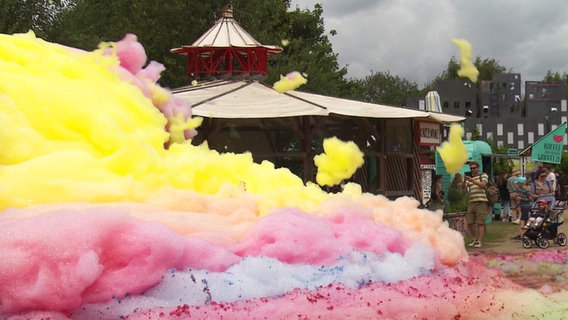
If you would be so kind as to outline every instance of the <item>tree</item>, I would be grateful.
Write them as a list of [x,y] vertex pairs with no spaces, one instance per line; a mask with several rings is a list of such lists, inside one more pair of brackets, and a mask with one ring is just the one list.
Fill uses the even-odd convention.
[[548,70],[546,75],[545,76],[542,81],[547,82],[559,82],[564,83],[565,91],[565,95],[568,96],[568,73],[563,73],[562,75],[558,72],[553,72],[549,70]]
[[178,86],[187,83],[185,60],[183,56],[171,54],[170,49],[191,43],[211,26],[225,2],[221,0],[202,2],[179,0],[140,0],[136,1],[122,0],[105,1],[93,0],[72,0],[74,5],[72,10],[68,10],[63,13],[48,40],[91,51],[104,41],[117,41],[123,38],[125,34],[132,33],[138,36],[139,40],[144,46],[149,60],[155,60],[165,65],[166,69],[160,82],[166,86]]
[[58,18],[61,13],[70,7],[67,1],[61,0],[0,0],[0,33],[10,34],[17,33],[25,33],[31,30],[39,37],[43,38],[47,37],[50,31],[56,23]]
[[[486,58],[482,58],[478,56],[473,62],[474,66],[476,67],[479,72],[478,81],[485,80],[492,80],[496,73],[502,73],[507,71],[506,67],[502,66],[494,59]],[[436,76],[437,77],[425,86],[430,90],[434,90],[437,82],[441,80],[457,80],[461,77],[458,76],[458,70],[460,69],[460,65],[458,61],[455,57],[452,57],[448,63],[447,68],[443,72]]]
[[476,126],[473,130],[470,139],[471,140],[473,141],[480,140],[481,135],[478,127]]
[[[308,82],[299,89],[305,91],[336,96],[345,96],[345,87],[346,81],[344,77],[348,70],[344,67],[340,67],[337,59],[338,55],[334,53],[328,36],[324,34],[323,8],[317,3],[313,11],[297,9],[287,13],[284,27],[278,35],[282,36],[279,41],[286,40],[288,44],[283,47],[283,52],[271,59],[268,77],[265,83],[273,83],[279,80],[281,76],[293,71],[298,71],[307,75]],[[329,34],[336,34],[333,30]]]
[[367,76],[363,80],[351,79],[350,86],[351,92],[354,96],[358,96],[362,101],[399,106],[406,105],[406,97],[418,95],[419,90],[416,83],[407,80],[398,76],[391,75],[390,72],[375,72],[371,71],[371,74]]
[[[94,49],[100,42],[120,40],[126,33],[135,33],[145,48],[149,60],[155,60],[165,65],[166,69],[159,83],[171,88],[188,84],[185,56],[172,54],[170,49],[190,44],[210,28],[221,15],[221,10],[227,4],[226,0],[214,0],[202,2],[181,0],[115,0],[108,2],[102,2],[98,0],[71,0],[75,6],[63,14],[53,33],[51,41],[88,50]],[[328,38],[324,33],[322,7],[316,4],[314,11],[288,11],[290,0],[234,0],[232,3],[235,20],[262,44],[279,45],[286,39],[291,44],[284,47],[284,52],[269,59],[269,73],[265,82],[270,84],[279,80],[280,76],[292,71],[300,71],[308,74],[308,83],[301,89],[318,93],[339,95],[345,82],[343,78],[348,70],[339,67]]]

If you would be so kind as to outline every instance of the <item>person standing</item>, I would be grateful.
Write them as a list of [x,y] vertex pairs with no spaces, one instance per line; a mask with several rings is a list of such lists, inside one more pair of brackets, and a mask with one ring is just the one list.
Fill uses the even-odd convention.
[[470,161],[471,176],[465,176],[465,189],[469,196],[469,200],[466,213],[466,221],[473,240],[468,246],[478,248],[482,247],[482,241],[485,231],[485,222],[488,211],[488,202],[485,191],[488,181],[488,175],[480,172],[479,163],[475,161]]
[[517,203],[521,211],[519,227],[520,227],[518,235],[512,238],[514,240],[521,240],[521,236],[523,232],[529,218],[529,214],[532,206],[532,189],[527,184],[527,179],[524,177],[520,177],[516,180],[517,190]]
[[507,187],[508,181],[507,176],[507,172],[503,170],[496,178],[496,185],[498,186],[501,202],[501,217],[503,222],[509,221],[510,213],[510,195]]
[[513,168],[511,175],[507,180],[507,188],[509,193],[510,203],[510,221],[516,223],[520,223],[520,208],[519,208],[516,200],[517,198],[517,187],[515,183],[520,176],[521,172],[518,168]]
[[445,201],[444,193],[442,183],[442,176],[440,175],[436,175],[435,178],[434,182],[432,186],[432,199],[431,203],[430,210],[434,211],[437,210],[443,210]]
[[554,193],[554,195],[556,195],[557,183],[557,179],[554,171],[550,165],[545,165],[544,167],[546,171],[547,175],[546,180],[548,183],[551,189]]

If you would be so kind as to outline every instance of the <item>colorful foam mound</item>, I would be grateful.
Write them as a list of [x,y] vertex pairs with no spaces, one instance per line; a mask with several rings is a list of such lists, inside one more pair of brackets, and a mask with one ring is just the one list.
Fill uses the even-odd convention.
[[566,291],[543,293],[516,285],[480,262],[468,260],[461,235],[443,222],[441,213],[418,209],[418,201],[405,197],[391,201],[380,195],[363,194],[356,185],[347,184],[343,193],[327,194],[314,184],[304,185],[298,177],[267,162],[255,164],[250,154],[220,154],[203,146],[193,146],[184,140],[193,136],[199,120],[191,118],[191,109],[157,84],[162,67],[154,62],[147,65],[142,47],[131,34],[118,43],[108,43],[89,53],[46,42],[30,34],[0,35],[0,142],[0,319],[187,319],[229,318],[252,319],[324,318],[328,319],[425,318],[494,318],[559,316],[565,312]]

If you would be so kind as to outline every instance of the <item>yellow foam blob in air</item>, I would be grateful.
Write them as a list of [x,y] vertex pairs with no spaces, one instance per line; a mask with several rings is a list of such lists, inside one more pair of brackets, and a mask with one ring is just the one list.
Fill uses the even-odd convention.
[[467,149],[465,145],[462,140],[464,133],[464,129],[460,126],[462,125],[454,124],[450,127],[448,141],[443,142],[441,146],[437,148],[437,149],[444,164],[448,173],[453,174],[459,172],[460,170],[468,160],[468,154]]
[[471,56],[472,46],[468,41],[464,39],[452,39],[452,42],[459,47],[461,56],[460,61],[460,68],[458,71],[458,76],[462,77],[466,77],[475,83],[478,79],[479,72],[476,68],[471,61],[472,54]]
[[339,184],[342,180],[349,179],[363,163],[363,154],[354,142],[343,142],[335,137],[324,140],[323,145],[324,153],[314,157],[314,163],[318,168],[318,172],[316,176],[317,183],[322,186],[331,186]]
[[307,79],[300,73],[296,71],[288,73],[286,76],[281,76],[281,79],[273,84],[273,89],[281,93],[291,90],[295,89],[306,83],[307,83]]

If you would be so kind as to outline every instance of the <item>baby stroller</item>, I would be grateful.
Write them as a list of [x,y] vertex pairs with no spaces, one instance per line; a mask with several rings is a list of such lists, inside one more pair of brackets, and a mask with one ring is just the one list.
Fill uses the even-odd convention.
[[[521,235],[521,241],[524,248],[531,248],[534,242],[539,247],[544,249],[548,248],[550,244],[549,240],[553,240],[561,246],[565,246],[567,243],[567,238],[565,234],[561,232],[558,232],[558,227],[563,224],[563,212],[568,206],[568,201],[564,200],[556,200],[553,209],[551,209],[549,215],[538,225],[533,228],[528,229]],[[531,210],[538,210],[540,209],[534,208]]]

